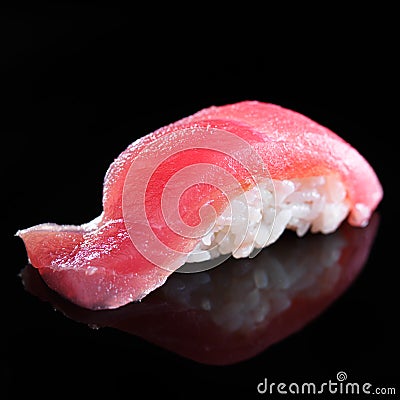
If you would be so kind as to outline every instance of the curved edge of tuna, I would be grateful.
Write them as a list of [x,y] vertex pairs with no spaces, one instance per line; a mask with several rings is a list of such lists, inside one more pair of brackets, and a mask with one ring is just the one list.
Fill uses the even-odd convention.
[[[42,224],[19,231],[15,234],[23,240],[28,256],[29,263],[37,269],[44,280],[49,287],[77,305],[93,310],[117,308],[131,302],[139,301],[156,288],[164,284],[170,273],[151,264],[136,251],[121,221],[116,221],[101,224],[101,216],[90,223],[79,226],[75,226],[51,224]],[[119,237],[118,241],[111,242],[110,237]],[[113,263],[124,267],[117,269],[113,268]]]

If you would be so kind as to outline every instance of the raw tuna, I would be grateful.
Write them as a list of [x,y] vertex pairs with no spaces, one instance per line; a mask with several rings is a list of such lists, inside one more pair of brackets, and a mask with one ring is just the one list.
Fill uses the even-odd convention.
[[22,230],[17,233],[24,241],[29,260],[50,287],[74,303],[90,309],[115,308],[130,302],[139,300],[164,283],[170,274],[186,263],[218,259],[222,256],[232,254],[237,258],[246,257],[277,240],[285,228],[294,229],[300,237],[308,231],[332,233],[346,217],[353,226],[365,226],[382,198],[382,188],[371,166],[353,147],[328,129],[300,114],[273,104],[246,101],[240,103],[206,109],[147,135],[132,144],[111,164],[104,180],[103,213],[92,222],[79,226],[63,226],[47,223]]

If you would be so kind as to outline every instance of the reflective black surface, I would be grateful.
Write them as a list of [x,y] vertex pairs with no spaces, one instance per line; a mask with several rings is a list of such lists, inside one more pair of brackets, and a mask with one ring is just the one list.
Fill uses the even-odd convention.
[[252,358],[306,325],[327,308],[356,278],[366,262],[379,224],[379,216],[375,215],[366,229],[353,228],[345,224],[332,235],[307,235],[302,239],[289,232],[274,245],[266,249],[253,259],[236,260],[232,258],[212,270],[191,274],[175,272],[163,286],[138,303],[133,303],[115,310],[92,311],[76,306],[49,289],[35,268],[29,265],[21,272],[22,280],[27,291],[50,303],[53,307],[72,319],[84,323],[93,328],[111,327],[141,337],[154,344],[200,363],[215,365],[230,365]]
[[[196,25],[191,15],[177,20],[163,12],[140,15],[118,6],[55,4],[45,6],[4,8],[0,15],[4,46],[0,61],[2,106],[0,124],[3,139],[2,172],[3,223],[2,332],[5,337],[1,351],[0,380],[5,398],[54,398],[61,393],[79,398],[134,398],[151,396],[181,399],[239,395],[243,398],[260,398],[256,385],[265,378],[277,382],[322,382],[335,377],[338,371],[345,371],[352,382],[370,382],[375,386],[397,386],[400,375],[396,365],[399,353],[398,306],[397,197],[398,155],[393,139],[398,129],[396,95],[398,88],[394,27],[398,26],[387,19],[396,12],[362,9],[352,16],[349,9],[307,13],[296,10],[267,14],[251,9],[250,17],[220,18],[211,12]],[[229,319],[229,310],[222,311],[226,295],[234,311],[237,292],[250,294],[240,286],[246,282],[220,268],[209,272],[210,283],[197,282],[194,276],[173,277],[169,283],[143,303],[111,312],[94,314],[74,307],[44,289],[28,267],[23,242],[12,235],[19,229],[45,222],[80,224],[100,215],[103,177],[111,161],[135,139],[204,107],[240,101],[246,99],[269,101],[299,111],[336,132],[360,151],[376,170],[386,193],[378,209],[380,222],[362,231],[353,230],[357,257],[336,275],[317,275],[316,282],[327,291],[322,300],[300,290],[290,292],[291,307],[255,326],[256,313],[243,314],[243,320]],[[184,278],[186,298],[174,298],[172,286]],[[231,264],[247,276],[258,266],[242,261]],[[252,23],[249,31],[236,21],[249,20],[262,13],[263,23]],[[214,315],[208,308],[207,298],[217,304]],[[231,331],[217,330],[224,318]],[[377,19],[386,21],[380,29],[375,28]],[[138,27],[138,20],[144,20],[148,30]],[[237,341],[238,325],[245,334]],[[304,296],[304,310],[297,298]],[[291,310],[301,319],[289,318]],[[26,289],[19,274],[23,270]],[[213,345],[211,355],[204,350]],[[254,263],[265,262],[264,255]]]

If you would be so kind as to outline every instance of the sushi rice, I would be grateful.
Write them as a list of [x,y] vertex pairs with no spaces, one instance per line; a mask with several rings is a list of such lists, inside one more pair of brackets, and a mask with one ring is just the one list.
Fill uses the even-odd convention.
[[350,210],[350,203],[347,198],[345,186],[339,178],[334,175],[330,176],[321,176],[287,180],[264,180],[250,190],[233,199],[208,232],[189,255],[187,263],[202,262],[214,259],[224,255],[231,254],[236,258],[254,256],[254,251],[261,249],[275,242],[286,229],[294,230],[298,236],[303,236],[309,230],[314,233],[319,232],[326,234],[334,232],[347,216]]

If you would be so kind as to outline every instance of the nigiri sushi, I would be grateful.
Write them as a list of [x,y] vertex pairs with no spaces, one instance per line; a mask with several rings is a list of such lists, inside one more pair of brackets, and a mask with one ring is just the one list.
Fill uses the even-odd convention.
[[149,134],[134,142],[114,160],[106,173],[103,190],[103,212],[98,218],[81,226],[42,224],[16,232],[24,241],[29,261],[38,270],[48,286],[76,304],[91,309],[116,308],[133,301],[138,301],[163,284],[173,272],[190,264],[189,272],[205,269],[202,263],[212,261],[212,266],[231,255],[237,258],[254,256],[261,249],[274,243],[286,229],[295,230],[300,237],[309,231],[327,234],[336,230],[346,218],[354,226],[365,227],[383,196],[382,187],[373,169],[358,151],[329,129],[296,112],[277,105],[255,101],[244,101],[234,104],[209,107]]

